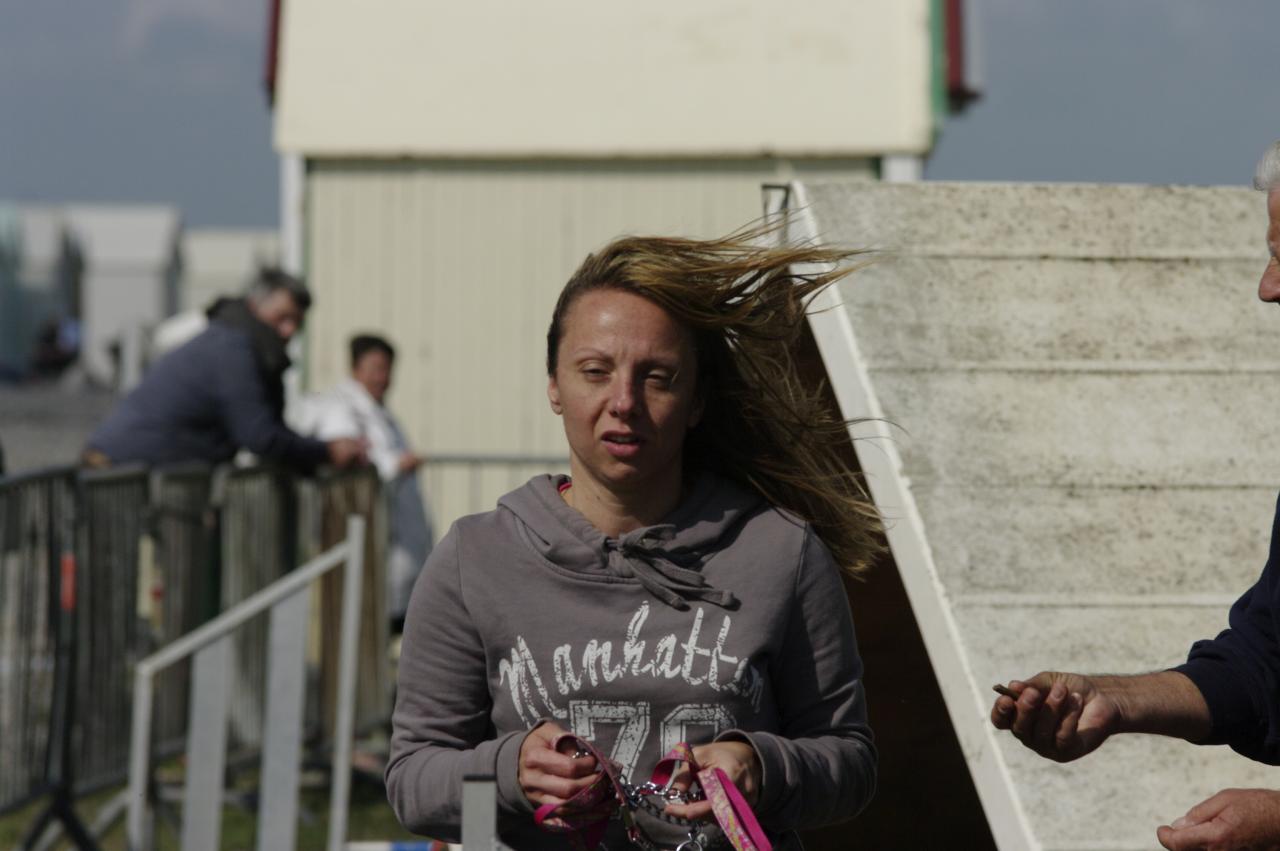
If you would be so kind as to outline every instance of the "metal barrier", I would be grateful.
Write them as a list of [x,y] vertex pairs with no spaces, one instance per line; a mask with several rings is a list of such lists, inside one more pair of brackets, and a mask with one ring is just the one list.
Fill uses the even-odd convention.
[[147,531],[150,477],[145,467],[83,472],[80,477],[80,523],[81,547],[76,580],[75,717],[71,746],[77,755],[74,791],[79,795],[123,781],[127,755],[127,732],[129,725],[131,673],[136,662],[150,650],[150,637],[139,614],[139,566],[148,549],[143,539]]
[[[297,517],[296,500],[292,477],[279,470],[255,467],[234,470],[226,478],[221,495],[221,608],[225,609],[247,598],[282,576],[295,564]],[[266,624],[260,620],[248,625],[238,633],[234,645],[235,666],[231,715],[233,742],[251,751],[261,745],[263,711],[267,688],[264,652],[267,639]]]
[[[359,726],[366,728],[386,721],[391,707],[384,596],[386,516],[380,484],[373,470],[302,480],[265,467],[233,470],[186,465],[149,471],[141,467],[89,472],[69,468],[0,479],[0,815],[45,797],[48,801],[22,847],[48,845],[52,832],[35,842],[55,818],[82,849],[94,844],[72,808],[74,797],[125,780],[133,669],[138,660],[277,580],[304,556],[342,538],[346,514],[357,513],[367,520],[365,596],[367,603],[360,640]],[[236,681],[230,718],[236,746],[250,756],[262,746],[269,678],[267,625],[260,621],[247,624],[235,640]],[[156,759],[184,749],[191,715],[189,663],[180,661],[155,675],[151,754]],[[332,634],[319,631],[318,677],[306,694],[307,731],[315,731],[322,716],[330,729],[337,712],[338,648]],[[329,618],[343,605],[343,594],[335,584],[324,592],[320,609]]]
[[[212,501],[213,472],[207,465],[188,465],[158,469],[152,473],[150,523],[155,558],[142,560],[150,568],[141,578],[139,606],[150,606],[145,613],[156,645],[169,643],[215,616],[219,612],[218,516]],[[172,666],[156,683],[156,715],[154,747],[157,756],[167,756],[179,751],[184,744],[188,711],[189,664],[185,660]]]
[[[387,512],[385,493],[375,471],[367,469],[335,474],[303,485],[300,492],[315,491],[309,507],[314,513],[312,540],[322,547],[330,547],[343,539],[347,516],[354,514],[365,518],[370,532],[365,539],[361,629],[358,646],[360,662],[355,710],[357,730],[365,731],[386,724],[393,691],[387,651],[391,639],[386,605]],[[332,729],[337,697],[337,636],[330,632],[321,632],[320,679],[321,686],[319,727],[320,731]],[[342,588],[334,575],[320,582],[320,605],[324,621],[332,621],[344,603]]]
[[68,642],[59,640],[60,633],[70,628],[70,618],[64,616],[63,571],[72,566],[75,470],[65,469],[0,480],[0,814],[16,809],[49,792],[62,772],[62,757],[69,755],[62,741],[66,718],[59,714],[66,706],[59,693],[68,684],[58,676],[67,663],[58,654],[69,649]]
[[147,819],[153,685],[157,672],[191,655],[194,659],[181,846],[187,851],[219,848],[231,682],[234,669],[234,631],[245,628],[258,614],[270,612],[269,673],[272,685],[267,699],[257,848],[262,849],[294,848],[296,838],[299,766],[306,675],[305,662],[311,583],[344,563],[342,594],[337,710],[333,738],[334,750],[328,849],[341,850],[346,838],[362,581],[361,570],[365,547],[363,518],[354,516],[348,519],[346,541],[249,597],[198,630],[139,662],[136,672],[129,776],[128,847],[134,851],[151,848],[153,836]]

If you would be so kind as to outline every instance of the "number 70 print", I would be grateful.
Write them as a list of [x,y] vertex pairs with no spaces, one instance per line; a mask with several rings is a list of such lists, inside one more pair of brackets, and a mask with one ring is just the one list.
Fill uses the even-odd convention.
[[[574,700],[569,702],[569,720],[574,734],[589,741],[602,743],[604,727],[619,727],[608,758],[620,765],[625,776],[635,783],[636,764],[651,729],[651,706],[649,702]],[[662,719],[660,730],[660,755],[664,755],[679,742],[688,741],[693,727],[710,728],[710,735],[699,741],[708,741],[715,735],[738,725],[727,708],[718,704],[688,703],[676,707]]]

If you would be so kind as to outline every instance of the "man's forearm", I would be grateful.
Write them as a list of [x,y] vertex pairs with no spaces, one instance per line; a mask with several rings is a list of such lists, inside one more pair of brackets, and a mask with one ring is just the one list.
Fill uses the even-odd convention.
[[1212,728],[1212,717],[1203,696],[1189,678],[1175,670],[1128,676],[1096,676],[1090,678],[1099,688],[1112,696],[1120,709],[1120,732],[1156,734],[1186,739],[1191,742],[1198,742],[1208,738]]

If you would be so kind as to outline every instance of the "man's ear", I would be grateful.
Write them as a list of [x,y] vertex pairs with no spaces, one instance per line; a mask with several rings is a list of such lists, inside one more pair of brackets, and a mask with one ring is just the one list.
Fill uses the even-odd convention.
[[554,375],[550,375],[548,379],[547,393],[552,411],[557,415],[562,415],[563,411],[558,386]]

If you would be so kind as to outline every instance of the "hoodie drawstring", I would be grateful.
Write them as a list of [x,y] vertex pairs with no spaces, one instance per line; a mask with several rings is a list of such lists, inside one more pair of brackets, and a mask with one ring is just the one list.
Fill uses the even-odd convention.
[[688,610],[688,599],[702,600],[732,610],[738,606],[738,600],[731,592],[711,586],[700,571],[682,567],[676,563],[674,554],[662,549],[657,545],[671,540],[676,532],[673,526],[656,526],[630,533],[619,539],[605,539],[603,546],[611,573],[623,577],[634,577],[652,594],[664,603],[678,610]]

